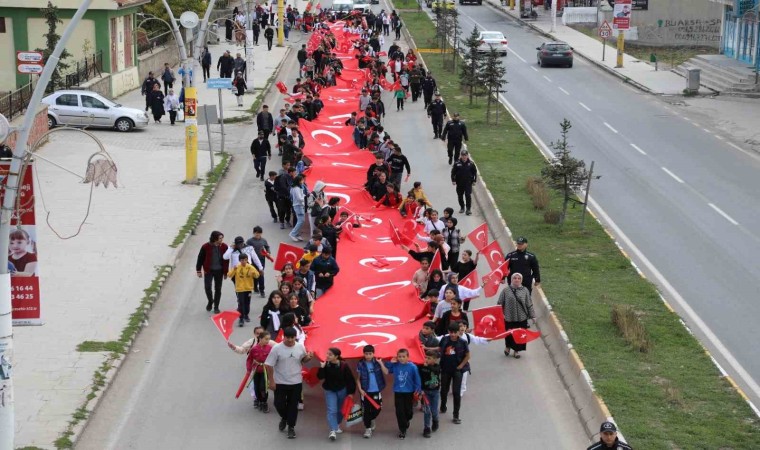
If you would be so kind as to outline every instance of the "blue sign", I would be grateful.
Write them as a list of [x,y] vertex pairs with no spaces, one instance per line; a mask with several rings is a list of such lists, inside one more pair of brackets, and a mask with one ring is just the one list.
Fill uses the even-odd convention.
[[232,89],[232,78],[207,78],[207,89]]

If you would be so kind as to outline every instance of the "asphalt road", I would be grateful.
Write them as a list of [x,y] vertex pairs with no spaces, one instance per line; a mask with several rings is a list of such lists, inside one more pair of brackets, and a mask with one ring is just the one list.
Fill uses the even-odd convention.
[[[288,441],[277,429],[277,413],[265,415],[254,410],[246,394],[236,401],[233,395],[244,373],[244,358],[230,351],[209,319],[202,284],[193,271],[197,250],[214,228],[225,232],[228,243],[237,235],[248,236],[253,225],[261,224],[271,245],[287,240],[286,232],[272,223],[264,204],[262,183],[254,179],[247,148],[234,148],[236,160],[205,215],[205,221],[191,241],[153,311],[150,324],[142,333],[77,445],[78,449],[110,450],[137,449],[279,448],[284,445],[314,448],[326,446],[376,448],[380,445],[391,447],[441,448],[441,441],[448,448],[485,448],[498,441],[508,443],[510,448],[538,448],[579,449],[589,444],[573,407],[541,342],[533,342],[522,360],[504,358],[501,341],[473,348],[473,371],[463,403],[462,425],[454,425],[443,415],[441,428],[431,440],[422,438],[421,414],[416,413],[407,442],[398,441],[390,389],[386,389],[386,406],[380,416],[375,436],[369,442],[361,437],[362,427],[351,428],[334,443],[328,442],[322,387],[306,388],[305,409],[299,416],[297,441]],[[404,187],[408,189],[414,180],[422,181],[435,205],[456,206],[455,192],[449,182],[443,142],[434,140],[420,101],[399,114],[392,110],[390,94],[385,95],[389,113],[384,124],[411,160],[413,177]],[[234,291],[231,282],[224,282],[222,309],[235,308]],[[472,217],[463,217],[458,226],[463,230],[472,229],[483,221],[476,210]],[[234,331],[231,340],[240,344],[250,336],[252,325]],[[228,133],[245,133],[244,143],[253,138],[254,126],[230,127]],[[281,78],[289,85],[296,79],[292,60]],[[273,93],[265,102],[278,108],[282,104],[279,94]],[[253,300],[252,311],[260,311],[264,299]],[[273,272],[270,265],[266,270],[269,290],[272,286]],[[482,306],[495,304],[496,298],[478,300]],[[279,158],[275,157],[269,167],[276,167]]]
[[[760,331],[755,322],[760,315],[760,304],[756,300],[760,285],[760,179],[760,157],[736,146],[728,136],[718,134],[664,99],[654,97],[631,88],[576,55],[573,68],[540,68],[536,62],[536,48],[547,39],[528,28],[486,6],[458,6],[464,38],[476,24],[480,30],[503,31],[509,40],[510,54],[505,59],[508,72],[505,97],[546,144],[559,138],[561,120],[567,118],[573,125],[569,139],[576,156],[595,163],[595,173],[603,176],[592,186],[592,196],[634,245],[625,245],[651,280],[660,286],[666,296],[715,356],[758,405],[760,393],[752,380],[760,380],[760,347],[747,344],[760,341]],[[634,247],[650,261],[655,270],[646,265]],[[699,318],[689,314],[690,307]],[[663,278],[674,288],[668,289]],[[700,328],[700,318],[707,325]]]

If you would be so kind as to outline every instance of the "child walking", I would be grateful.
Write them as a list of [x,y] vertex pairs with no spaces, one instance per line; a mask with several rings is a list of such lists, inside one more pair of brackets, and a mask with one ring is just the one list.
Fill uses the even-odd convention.
[[264,413],[268,413],[269,409],[267,401],[268,397],[266,374],[263,364],[272,348],[271,335],[261,327],[259,326],[254,328],[254,338],[250,339],[240,346],[228,342],[229,348],[240,354],[247,354],[246,365],[246,371],[252,372],[253,380],[253,385],[254,407]]
[[427,405],[423,408],[424,414],[424,426],[423,435],[426,439],[431,437],[431,432],[437,431],[439,427],[439,410],[438,412],[440,397],[440,378],[441,370],[438,363],[439,357],[438,350],[426,350],[425,364],[418,366],[424,396],[427,401]]
[[[358,386],[361,397],[363,409],[363,421],[365,428],[363,438],[370,439],[375,428],[375,420],[380,412],[379,408],[382,404],[382,397],[381,393],[386,385],[384,376],[389,373],[387,367],[374,357],[375,348],[371,345],[366,345],[363,350],[364,358],[357,364]],[[373,400],[378,407],[377,409],[367,397]]]
[[247,254],[241,253],[239,257],[239,264],[228,272],[228,278],[233,279],[235,283],[235,287],[238,303],[238,310],[240,313],[239,326],[243,327],[245,322],[250,322],[249,314],[250,310],[251,297],[255,280],[259,277],[259,273],[256,268],[249,264]]
[[407,349],[403,348],[397,351],[397,356],[386,366],[389,372],[393,374],[394,378],[393,388],[394,392],[395,410],[399,430],[398,439],[406,439],[406,433],[413,417],[413,404],[414,394],[421,391],[421,381],[417,366],[409,362],[409,353]]

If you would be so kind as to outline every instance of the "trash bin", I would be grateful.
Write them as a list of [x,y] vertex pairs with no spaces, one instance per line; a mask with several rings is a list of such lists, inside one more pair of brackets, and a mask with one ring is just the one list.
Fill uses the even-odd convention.
[[701,69],[688,69],[688,81],[687,88],[689,91],[696,92],[699,90],[700,84]]
[[206,36],[206,43],[210,45],[215,45],[220,43],[219,31],[219,27],[216,23],[212,23],[208,28]]

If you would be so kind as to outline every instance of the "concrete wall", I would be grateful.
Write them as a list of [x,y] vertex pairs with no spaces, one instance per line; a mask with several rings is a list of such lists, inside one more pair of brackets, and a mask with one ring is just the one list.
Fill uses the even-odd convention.
[[[15,62],[16,58],[13,29],[13,20],[10,16],[5,18],[6,28],[6,33],[0,35],[0,61],[6,62],[0,66],[0,91],[11,91],[17,89],[16,80],[16,67]],[[10,62],[14,62],[12,65]]]
[[[674,0],[662,1],[649,1],[649,10],[634,10],[632,14],[632,21],[631,26],[637,28],[638,36],[637,43],[651,45],[719,47],[721,30],[722,5],[708,0]],[[612,13],[606,13],[606,19],[612,24]]]
[[[83,50],[83,46],[85,39],[89,40],[89,50],[87,56],[91,56],[95,51],[95,25],[93,20],[89,20],[83,19],[77,26],[72,35],[66,48],[72,56],[64,62],[72,63],[83,59],[85,55]],[[44,33],[47,33],[47,25],[44,19],[40,18],[28,18],[27,23],[29,50],[46,47]],[[63,19],[63,23],[58,25],[57,33],[61,34],[70,21],[69,19]],[[106,71],[109,69],[103,67]]]
[[140,83],[147,77],[148,72],[152,71],[158,76],[163,69],[165,63],[169,63],[171,67],[176,67],[179,63],[179,59],[177,47],[176,45],[168,45],[165,47],[154,48],[152,53],[145,53],[139,56],[139,77]]
[[117,73],[110,76],[110,86],[111,96],[114,98],[118,97],[134,89],[140,88],[142,80],[139,76],[138,69],[137,67],[132,67],[128,69]]
[[96,77],[91,79],[86,82],[82,83],[79,87],[80,89],[84,89],[96,92],[102,95],[107,98],[112,98],[111,85],[111,74],[103,73],[101,77]]

